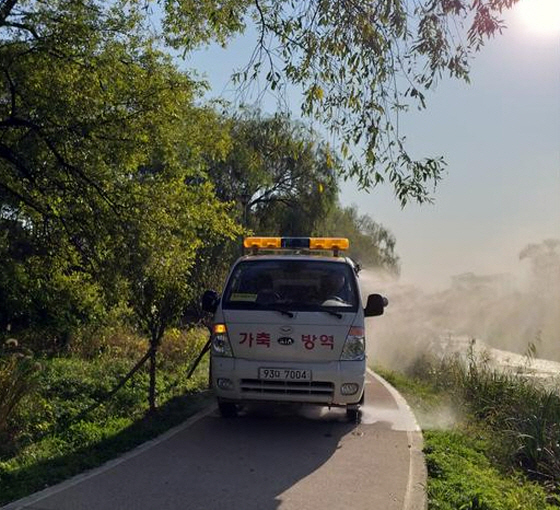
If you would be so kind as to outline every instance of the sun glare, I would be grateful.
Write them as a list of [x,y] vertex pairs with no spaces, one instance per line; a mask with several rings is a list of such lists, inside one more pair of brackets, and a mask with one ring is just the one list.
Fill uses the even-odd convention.
[[520,0],[515,8],[520,18],[527,27],[532,31],[548,35],[560,35],[560,0]]

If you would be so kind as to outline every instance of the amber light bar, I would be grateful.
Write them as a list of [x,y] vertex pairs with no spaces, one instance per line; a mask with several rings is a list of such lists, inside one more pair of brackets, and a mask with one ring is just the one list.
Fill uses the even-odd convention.
[[248,249],[298,249],[321,250],[332,250],[336,252],[349,249],[349,240],[346,238],[334,238],[326,237],[322,238],[308,237],[249,237],[244,239],[244,247]]
[[347,250],[349,247],[349,240],[346,238],[310,238],[310,249],[325,250]]
[[248,249],[278,249],[282,248],[281,243],[282,238],[278,237],[248,237],[244,239],[244,247]]

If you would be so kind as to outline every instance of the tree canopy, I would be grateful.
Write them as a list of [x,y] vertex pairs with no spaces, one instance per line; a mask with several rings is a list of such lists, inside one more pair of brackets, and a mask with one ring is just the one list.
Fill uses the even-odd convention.
[[[96,2],[62,0],[53,2],[15,2],[0,31],[0,78],[2,85],[0,108],[0,219],[13,238],[3,237],[0,247],[12,256],[12,284],[19,277],[27,296],[39,295],[30,289],[63,289],[70,285],[75,291],[93,278],[95,299],[111,306],[120,300],[128,301],[144,327],[155,340],[161,338],[162,328],[177,317],[184,301],[194,289],[186,283],[200,247],[237,235],[226,204],[217,199],[211,183],[200,184],[207,158],[219,158],[228,148],[227,134],[213,109],[194,105],[201,88],[187,74],[180,72],[167,55],[158,50],[141,26],[142,19],[133,12]],[[5,289],[5,303],[18,301]],[[15,250],[16,243],[30,246],[27,250]]]
[[[52,87],[60,87],[59,99],[65,98],[66,88],[55,79],[57,75],[70,71],[62,66],[59,74],[57,64],[70,60],[75,64],[71,72],[78,73],[90,67],[87,55],[102,45],[110,52],[96,54],[95,62],[102,66],[108,59],[125,69],[131,61],[141,61],[144,71],[149,71],[149,55],[141,49],[146,43],[187,52],[215,41],[225,46],[235,35],[254,25],[258,34],[252,58],[235,76],[239,82],[262,77],[272,90],[284,83],[294,84],[303,90],[302,113],[323,123],[334,136],[343,158],[342,174],[356,178],[367,188],[388,180],[402,204],[412,199],[422,202],[430,199],[432,189],[441,177],[445,162],[441,157],[415,157],[408,152],[404,135],[398,129],[398,114],[411,106],[425,107],[426,93],[442,75],[468,80],[470,59],[488,38],[505,28],[499,14],[518,0],[369,0],[365,1],[283,0],[202,0],[116,0],[112,2],[56,0],[47,3],[37,0],[5,0],[0,11],[0,29],[3,36],[2,50],[12,55],[10,69],[4,68],[7,106],[19,97],[15,77],[15,55],[22,55],[22,48],[32,49],[27,57],[50,63],[54,78]],[[121,105],[104,113],[115,120],[127,108],[137,106],[152,96],[138,95],[138,104]],[[90,38],[69,55],[60,42],[70,39],[83,41],[85,31]],[[110,83],[98,77],[89,83],[90,88],[124,86],[121,82]],[[4,148],[0,155],[18,167],[17,156]],[[87,123],[77,122],[73,128],[78,136],[81,128],[89,132],[91,119]],[[21,120],[15,114],[11,125]],[[91,101],[95,101],[99,94],[92,94]],[[82,79],[92,78],[87,71]]]
[[349,238],[350,244],[349,255],[363,266],[369,268],[381,269],[389,274],[396,275],[400,274],[400,262],[395,250],[396,246],[396,239],[390,231],[367,214],[360,215],[356,206],[346,207],[337,206],[331,209],[322,219],[315,228],[314,234],[319,235],[345,237]]

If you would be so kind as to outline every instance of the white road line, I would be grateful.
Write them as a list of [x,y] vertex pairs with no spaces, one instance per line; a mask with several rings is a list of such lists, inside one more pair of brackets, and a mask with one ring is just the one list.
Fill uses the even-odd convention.
[[403,504],[403,510],[425,510],[427,507],[427,501],[424,484],[426,479],[426,468],[422,451],[423,445],[423,439],[421,429],[414,414],[406,401],[398,391],[383,378],[368,368],[368,373],[382,384],[390,393],[396,402],[400,412],[406,417],[405,419],[409,424],[406,430],[409,447],[409,470],[407,487]]

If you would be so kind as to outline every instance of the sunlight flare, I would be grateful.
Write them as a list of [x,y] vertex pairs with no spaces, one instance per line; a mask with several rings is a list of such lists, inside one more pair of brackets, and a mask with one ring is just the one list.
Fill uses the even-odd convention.
[[520,18],[523,22],[531,31],[546,35],[560,35],[560,0],[520,0],[516,7],[517,12]]

